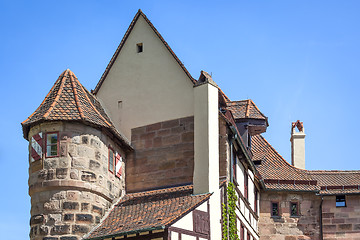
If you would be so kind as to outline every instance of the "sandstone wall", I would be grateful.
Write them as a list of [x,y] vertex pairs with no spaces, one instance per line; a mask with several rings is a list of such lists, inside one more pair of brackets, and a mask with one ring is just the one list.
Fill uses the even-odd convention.
[[226,177],[227,180],[229,180],[229,175],[228,171],[230,158],[229,146],[228,139],[227,124],[223,118],[219,117],[219,167],[219,176],[222,177]]
[[98,130],[91,127],[75,123],[65,123],[56,122],[52,123],[44,123],[31,128],[29,136],[40,132],[44,133],[58,131],[60,143],[59,157],[47,158],[31,164],[29,170],[29,194],[31,197],[31,203],[30,238],[35,240],[39,239],[50,240],[77,240],[98,223],[105,212],[111,205],[113,200],[124,194],[124,177],[121,179],[115,177],[108,169],[108,146],[110,145],[125,158],[125,153],[105,134]]
[[343,239],[343,240],[360,239],[360,199],[359,195],[346,195],[346,207],[336,207],[336,196],[323,196],[323,211],[322,215],[323,219],[323,232],[324,240]]
[[[259,231],[261,240],[285,240],[308,239],[314,239],[312,240],[320,239],[320,209],[321,197],[317,196],[313,193],[289,192],[281,192],[269,191],[267,192],[262,192],[260,200],[260,208]],[[300,216],[298,217],[290,217],[290,202],[299,202]],[[280,217],[271,217],[271,202],[279,202]]]
[[136,149],[127,159],[126,174],[126,192],[132,192],[182,184],[191,183],[193,179],[194,159],[194,117],[187,117],[153,124],[133,129],[131,135],[132,146]]

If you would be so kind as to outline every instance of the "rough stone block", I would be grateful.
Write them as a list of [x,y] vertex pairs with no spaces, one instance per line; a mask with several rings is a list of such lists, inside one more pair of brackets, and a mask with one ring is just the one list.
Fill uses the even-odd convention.
[[89,203],[81,203],[81,211],[87,211],[89,208]]
[[92,211],[100,214],[103,214],[103,209],[100,207],[93,205],[92,206]]
[[47,212],[52,211],[59,211],[60,209],[60,201],[54,200],[53,201],[47,202],[44,203],[44,210],[49,211]]
[[74,214],[64,214],[63,220],[66,221],[73,221],[74,219]]
[[44,222],[44,216],[42,215],[36,215],[32,216],[30,220],[30,224],[31,226],[36,224],[40,224]]
[[56,171],[56,177],[59,179],[65,179],[67,175],[68,169],[66,168],[57,168]]
[[89,168],[92,170],[96,170],[100,168],[100,163],[99,162],[94,160],[90,160],[89,163]]
[[92,223],[93,221],[93,216],[89,214],[76,214],[76,221],[79,222],[87,222]]
[[64,236],[60,237],[60,240],[78,240],[78,237],[76,236]]
[[41,238],[44,240],[58,240],[58,237],[43,237],[45,238]]
[[70,233],[70,226],[68,225],[54,225],[56,226],[52,227],[51,231],[51,235],[64,235]]
[[90,231],[88,230],[90,230],[88,226],[84,225],[73,225],[72,228],[72,232],[73,234],[82,233],[86,233]]
[[96,175],[92,172],[86,171],[82,171],[81,180],[89,182],[96,182]]
[[68,210],[78,210],[79,208],[79,203],[77,202],[64,202],[63,205],[63,209]]

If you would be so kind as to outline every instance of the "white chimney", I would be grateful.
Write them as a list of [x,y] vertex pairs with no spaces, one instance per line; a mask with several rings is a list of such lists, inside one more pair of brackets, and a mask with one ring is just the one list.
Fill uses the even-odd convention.
[[217,86],[212,80],[210,75],[203,71],[202,71],[198,82],[194,89],[194,174],[193,178],[194,190],[194,194],[213,192],[219,189],[219,127],[218,92]]
[[193,176],[194,194],[213,193],[209,199],[209,203],[211,208],[210,221],[210,235],[211,239],[221,239],[221,209],[219,183],[219,118],[218,95],[218,87],[212,80],[211,76],[202,70],[199,80],[194,88],[194,172]]
[[[306,137],[304,130],[303,123],[298,120],[297,121],[292,123],[291,136],[290,140],[291,142],[291,154],[292,160],[291,164],[296,167],[301,169],[305,169],[305,135]],[[295,128],[299,129],[298,130],[297,132]]]

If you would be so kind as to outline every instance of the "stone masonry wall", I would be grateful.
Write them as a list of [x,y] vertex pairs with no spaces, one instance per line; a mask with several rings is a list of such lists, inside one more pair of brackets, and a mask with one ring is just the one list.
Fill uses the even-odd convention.
[[[260,205],[259,232],[261,240],[285,240],[308,239],[316,240],[320,238],[320,208],[321,198],[313,193],[289,192],[280,192],[271,191],[267,192],[261,192]],[[297,217],[290,217],[290,202],[299,202],[300,215]],[[271,202],[279,202],[279,207],[280,217],[271,217]]]
[[128,156],[126,169],[126,192],[132,192],[169,186],[191,183],[193,179],[194,159],[194,117],[187,117],[178,119],[167,121],[157,123],[132,129],[131,140],[135,151]]
[[124,193],[124,177],[121,179],[117,178],[108,169],[108,146],[111,146],[125,158],[124,152],[105,134],[98,130],[91,127],[76,123],[54,122],[52,123],[45,123],[32,127],[29,134],[29,140],[33,134],[40,132],[44,133],[58,131],[60,143],[59,146],[59,157],[48,158],[44,158],[43,161],[30,164],[29,173],[29,194],[31,197],[31,203],[30,238],[33,240],[75,240],[79,239],[100,221],[105,212],[111,205],[113,201]]
[[227,124],[223,118],[219,116],[219,176],[222,177],[226,177],[227,180],[229,180],[229,175],[228,171],[229,165],[230,156],[228,138],[228,129]]
[[359,195],[346,195],[346,207],[336,207],[336,196],[323,196],[323,210],[322,214],[323,220],[323,234],[324,240],[329,240],[338,239],[345,240],[360,239],[360,199]]

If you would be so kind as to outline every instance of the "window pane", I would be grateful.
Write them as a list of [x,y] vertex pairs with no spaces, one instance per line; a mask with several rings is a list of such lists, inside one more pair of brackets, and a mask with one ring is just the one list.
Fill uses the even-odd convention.
[[340,196],[336,196],[336,207],[344,207],[346,206],[345,195],[338,195]]
[[279,216],[278,205],[278,203],[272,203],[272,216]]
[[291,216],[297,216],[298,214],[298,204],[296,203],[291,203]]
[[112,150],[110,148],[109,151],[109,170],[111,171],[115,170],[113,169],[114,161],[114,155]]
[[47,134],[47,145],[53,144],[57,144],[57,134]]

